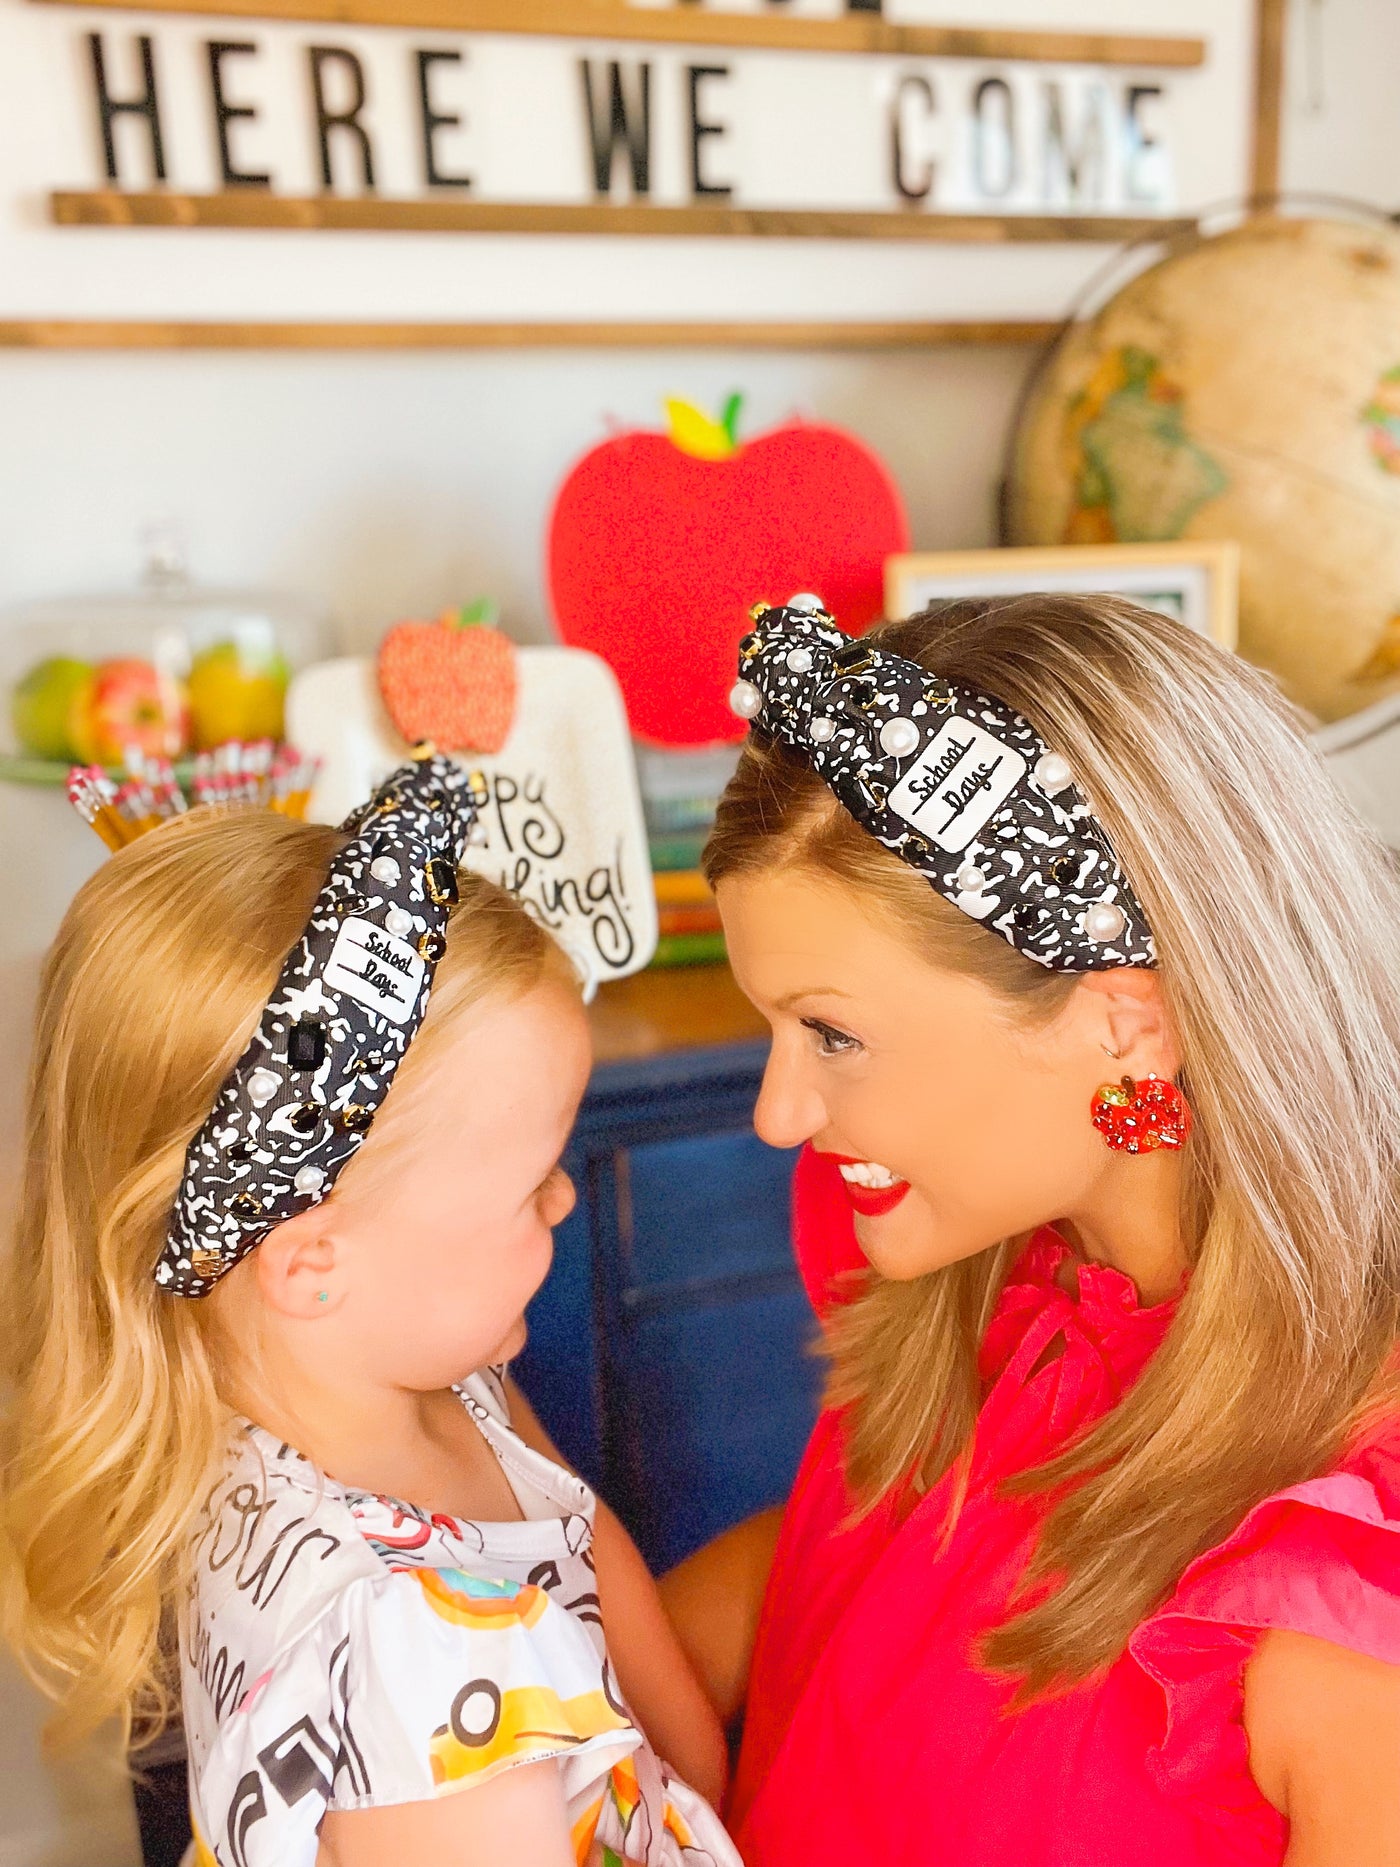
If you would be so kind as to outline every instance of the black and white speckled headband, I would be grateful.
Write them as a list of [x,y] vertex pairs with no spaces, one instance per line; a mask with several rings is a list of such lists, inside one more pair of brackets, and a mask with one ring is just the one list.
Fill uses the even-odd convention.
[[796,748],[858,822],[958,908],[991,928],[1027,957],[1052,970],[1075,973],[1156,964],[1153,936],[1138,902],[1061,753],[1051,751],[1026,719],[994,698],[940,679],[913,662],[841,632],[813,597],[781,607],[757,606],[753,630],[740,644],[739,679],[729,696],[732,709],[755,728]]
[[340,828],[351,840],[333,861],[303,934],[289,954],[251,1042],[221,1087],[210,1115],[191,1142],[155,1281],[174,1295],[200,1297],[280,1222],[324,1200],[340,1171],[360,1146],[426,1011],[433,974],[446,946],[445,923],[458,894],[457,872],[485,794],[480,781],[447,758],[425,753],[393,774]]

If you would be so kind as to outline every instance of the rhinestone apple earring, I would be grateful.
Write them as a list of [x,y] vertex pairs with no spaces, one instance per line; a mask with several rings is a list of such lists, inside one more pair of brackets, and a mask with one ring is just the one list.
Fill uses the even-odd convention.
[[1118,1083],[1100,1085],[1091,1102],[1091,1121],[1111,1150],[1135,1154],[1181,1148],[1192,1130],[1192,1113],[1183,1092],[1170,1080],[1150,1075],[1136,1080],[1125,1074]]

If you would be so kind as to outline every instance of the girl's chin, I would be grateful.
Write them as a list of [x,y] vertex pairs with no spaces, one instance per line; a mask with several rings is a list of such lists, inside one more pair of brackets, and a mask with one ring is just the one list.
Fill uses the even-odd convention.
[[491,1352],[485,1365],[494,1366],[506,1363],[512,1360],[522,1352],[526,1344],[528,1333],[525,1317],[521,1315],[502,1339],[497,1348]]

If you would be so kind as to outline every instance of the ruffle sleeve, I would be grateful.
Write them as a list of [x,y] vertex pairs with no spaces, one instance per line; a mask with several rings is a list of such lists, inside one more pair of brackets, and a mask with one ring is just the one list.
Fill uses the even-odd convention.
[[200,1770],[200,1800],[216,1846],[224,1838],[244,1867],[282,1867],[315,1857],[315,1835],[326,1812],[425,1800],[480,1784],[516,1765],[557,1758],[571,1802],[643,1743],[614,1685],[610,1670],[581,1623],[534,1585],[482,1580],[459,1570],[416,1567],[365,1578],[340,1591],[319,1621],[246,1690]]
[[1394,1447],[1265,1499],[1251,1511],[1232,1537],[1190,1565],[1169,1602],[1133,1632],[1130,1654],[1165,1694],[1165,1731],[1147,1761],[1161,1788],[1190,1800],[1201,1813],[1266,1827],[1281,1821],[1252,1782],[1243,1717],[1244,1672],[1261,1632],[1278,1628],[1306,1634],[1391,1664],[1400,1664],[1400,1501],[1396,1488],[1400,1448]]
[[599,1751],[612,1763],[642,1742],[614,1685],[609,1667],[582,1626],[542,1589],[529,1584],[484,1581],[458,1570],[424,1568],[391,1573],[378,1589],[361,1591],[348,1605],[347,1632],[352,1664],[346,1709],[373,1760],[365,1790],[337,1790],[336,1808],[412,1799],[468,1788],[519,1764],[555,1757],[564,1765],[566,1795],[573,1796],[600,1770]]

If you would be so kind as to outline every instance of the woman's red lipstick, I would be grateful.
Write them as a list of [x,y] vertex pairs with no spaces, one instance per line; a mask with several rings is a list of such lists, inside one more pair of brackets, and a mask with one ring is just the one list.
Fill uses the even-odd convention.
[[[893,1185],[877,1187],[863,1185],[841,1174],[841,1185],[853,1209],[862,1216],[875,1217],[886,1215],[899,1204],[910,1190],[910,1182],[898,1179]],[[833,1153],[826,1156],[838,1167],[867,1167],[874,1164],[857,1158]]]

